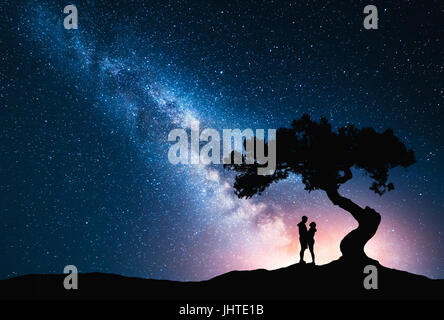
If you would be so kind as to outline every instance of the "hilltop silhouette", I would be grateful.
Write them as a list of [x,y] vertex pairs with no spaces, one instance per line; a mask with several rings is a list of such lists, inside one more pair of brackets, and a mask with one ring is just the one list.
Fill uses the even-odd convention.
[[[342,258],[325,265],[297,264],[271,271],[262,269],[250,271],[232,271],[209,280],[198,282],[182,282],[136,278],[130,278],[118,275],[97,273],[79,274],[79,290],[65,290],[63,286],[63,280],[66,275],[28,275],[0,281],[0,299],[151,299],[155,300],[172,299],[192,300],[225,299],[444,299],[444,280],[433,280],[423,276],[384,267],[374,260],[352,261],[347,261]],[[371,263],[378,268],[378,289],[366,290],[363,285],[364,275],[363,270],[365,265]]]

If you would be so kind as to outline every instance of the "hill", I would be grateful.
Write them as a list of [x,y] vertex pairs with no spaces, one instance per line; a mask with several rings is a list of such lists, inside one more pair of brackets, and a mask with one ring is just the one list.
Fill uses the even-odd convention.
[[[0,299],[151,299],[155,300],[166,299],[192,300],[233,299],[367,299],[444,299],[444,279],[435,280],[419,275],[384,267],[376,261],[372,260],[358,262],[339,259],[328,264],[317,266],[310,264],[297,264],[271,271],[262,269],[249,271],[233,271],[206,281],[196,282],[182,282],[137,278],[131,278],[113,274],[91,273],[79,274],[78,290],[65,290],[63,284],[64,274],[56,275],[28,275],[0,281]],[[363,270],[366,264],[371,264],[377,267],[378,273],[378,289],[365,290],[363,283],[365,276]]]

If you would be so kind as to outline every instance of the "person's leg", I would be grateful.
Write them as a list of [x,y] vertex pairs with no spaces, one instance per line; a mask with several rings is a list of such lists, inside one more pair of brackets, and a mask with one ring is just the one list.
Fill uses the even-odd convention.
[[315,264],[315,260],[314,249],[314,243],[310,243],[309,245],[309,249],[311,254],[313,264]]
[[304,262],[304,253],[306,249],[306,243],[305,243],[301,241],[300,242],[300,247],[301,245],[300,254],[300,262]]

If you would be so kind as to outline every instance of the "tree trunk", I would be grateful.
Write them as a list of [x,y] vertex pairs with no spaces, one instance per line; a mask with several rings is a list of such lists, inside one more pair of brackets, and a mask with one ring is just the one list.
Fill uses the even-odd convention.
[[380,223],[381,215],[370,207],[362,208],[349,199],[344,197],[339,194],[337,188],[332,188],[326,191],[329,198],[334,204],[351,213],[358,223],[358,227],[346,235],[342,240],[340,244],[340,249],[344,258],[356,260],[368,259],[364,251],[364,247],[369,240],[374,236]]

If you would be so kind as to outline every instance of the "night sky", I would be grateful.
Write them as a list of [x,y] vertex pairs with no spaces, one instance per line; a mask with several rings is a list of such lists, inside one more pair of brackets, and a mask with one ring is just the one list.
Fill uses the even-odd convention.
[[[437,1],[219,1],[75,1],[80,29],[64,30],[63,25],[65,1],[0,1],[1,48],[0,67],[0,279],[31,273],[62,273],[65,265],[73,264],[82,272],[108,272],[131,276],[183,280],[203,280],[234,269],[278,268],[298,262],[299,245],[296,224],[304,214],[317,223],[316,244],[317,262],[323,264],[340,257],[339,242],[356,224],[350,214],[332,204],[323,191],[307,192],[297,175],[271,186],[263,195],[239,201],[232,190],[233,174],[219,165],[172,165],[168,160],[168,132],[175,128],[186,128],[198,120],[201,128],[264,128],[285,127],[306,112],[315,119],[325,115],[335,128],[352,123],[359,127],[371,126],[380,131],[390,128],[416,155],[417,163],[407,169],[395,169],[390,173],[396,189],[380,197],[369,190],[370,180],[359,173],[339,191],[362,206],[370,206],[382,214],[380,229],[366,247],[366,253],[386,266],[443,279],[444,275],[444,197],[443,95],[442,4]],[[375,4],[379,11],[379,30],[363,29],[363,8],[368,4]]]

